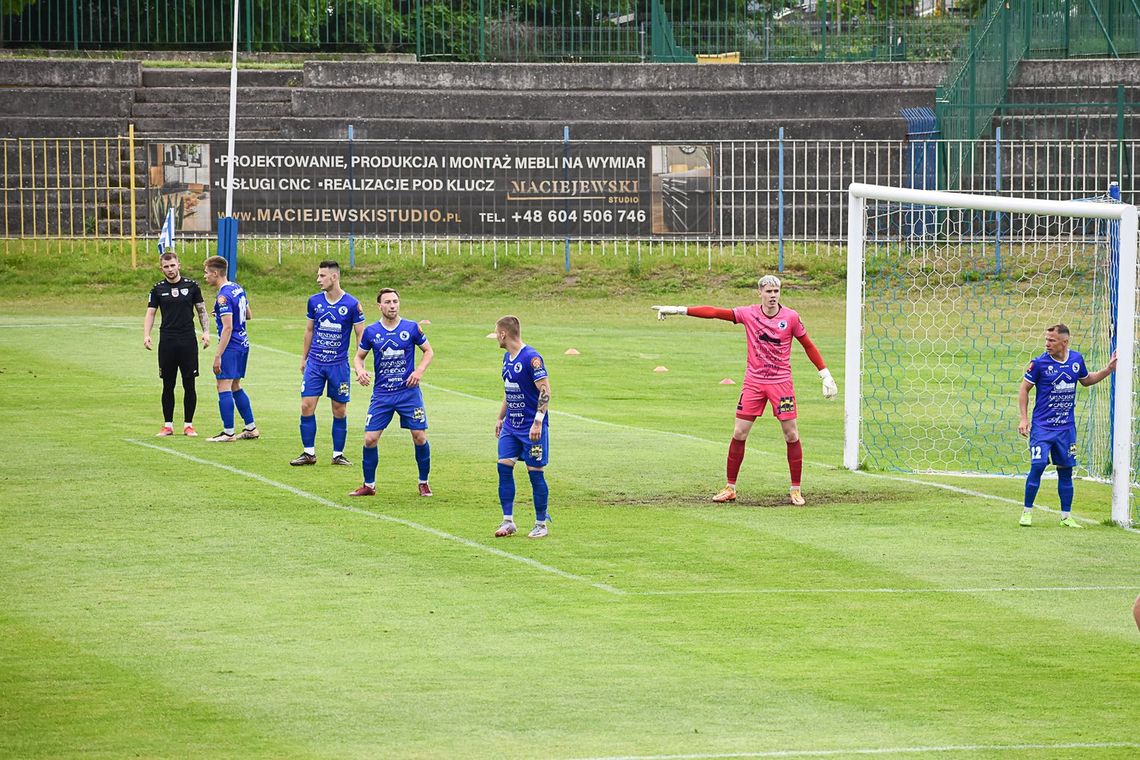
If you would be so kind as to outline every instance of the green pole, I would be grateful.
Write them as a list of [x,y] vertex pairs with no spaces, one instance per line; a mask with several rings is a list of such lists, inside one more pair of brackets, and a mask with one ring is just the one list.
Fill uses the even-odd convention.
[[78,4],[79,0],[72,0],[73,30],[73,50],[79,50],[79,17]]
[[1125,122],[1125,89],[1123,84],[1117,84],[1117,180],[1123,188],[1123,181]]
[[485,41],[485,31],[486,21],[484,4],[484,0],[479,0],[478,7],[478,18],[479,62],[486,62]]

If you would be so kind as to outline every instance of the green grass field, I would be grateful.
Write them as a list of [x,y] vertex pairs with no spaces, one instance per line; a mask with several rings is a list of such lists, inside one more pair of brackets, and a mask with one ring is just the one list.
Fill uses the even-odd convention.
[[[425,377],[436,497],[419,499],[409,436],[392,427],[380,441],[380,496],[349,500],[361,471],[328,466],[328,402],[318,409],[318,467],[298,468],[298,354],[315,261],[247,265],[255,313],[248,388],[263,439],[210,445],[219,423],[211,377],[199,381],[198,439],[155,439],[160,417],[156,356],[141,348],[145,293],[160,273],[80,258],[6,254],[0,262],[0,728],[0,757],[419,758],[813,757],[1134,758],[1140,754],[1140,637],[1131,619],[1140,553],[1137,534],[1101,524],[1110,516],[1108,487],[1078,481],[1076,510],[1089,529],[1062,530],[1053,511],[1040,511],[1033,529],[1018,529],[1021,481],[852,473],[841,469],[842,405],[823,401],[809,361],[795,348],[808,506],[789,507],[783,442],[769,417],[754,428],[735,506],[712,505],[708,499],[722,484],[733,411],[744,359],[740,328],[698,319],[653,320],[650,303],[748,303],[752,292],[738,286],[747,261],[708,276],[697,265],[585,267],[570,280],[551,270],[489,273],[478,260],[450,270],[370,262],[345,276],[345,287],[370,303],[381,283],[401,287],[404,316],[423,321],[438,358]],[[493,539],[499,519],[492,429],[501,396],[498,347],[485,336],[504,312],[521,316],[525,339],[546,355],[552,381],[551,537]],[[838,290],[805,288],[791,273],[784,302],[800,311],[843,388],[842,297]],[[366,393],[357,387],[349,412],[349,458],[357,464]],[[531,489],[520,467],[516,515],[526,529]],[[539,297],[514,300],[503,287],[538,282]],[[1046,481],[1039,503],[1056,508],[1054,481]]]

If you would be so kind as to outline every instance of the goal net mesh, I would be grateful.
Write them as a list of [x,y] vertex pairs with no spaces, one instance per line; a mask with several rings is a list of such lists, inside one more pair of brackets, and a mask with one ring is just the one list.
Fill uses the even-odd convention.
[[[1113,351],[1119,223],[1098,219],[963,209],[868,199],[865,208],[861,462],[870,469],[1008,475],[1023,474],[1027,467],[1026,440],[1018,435],[1017,389],[1030,360],[1044,351],[1044,329],[1062,322],[1071,327],[1071,347],[1083,354],[1091,372],[1104,367]],[[1111,378],[1077,393],[1078,474],[1102,480],[1111,476],[1114,383]],[[1133,445],[1132,484],[1140,467],[1140,450]]]

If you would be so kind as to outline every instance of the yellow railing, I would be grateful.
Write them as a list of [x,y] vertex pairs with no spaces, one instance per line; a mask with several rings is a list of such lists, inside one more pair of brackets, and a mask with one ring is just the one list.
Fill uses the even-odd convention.
[[51,239],[131,240],[132,265],[137,261],[137,199],[135,142],[133,124],[126,136],[73,138],[0,138],[3,171],[0,180],[0,195],[3,201],[2,224],[4,238]]

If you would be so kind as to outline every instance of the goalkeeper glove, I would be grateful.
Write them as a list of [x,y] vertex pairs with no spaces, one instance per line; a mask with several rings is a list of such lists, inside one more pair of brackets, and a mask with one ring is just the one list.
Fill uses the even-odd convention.
[[822,380],[822,392],[825,399],[834,400],[838,394],[838,388],[828,368],[820,369],[818,374]]
[[681,306],[664,306],[654,305],[651,308],[657,311],[658,320],[665,320],[668,315],[687,315],[687,307]]

